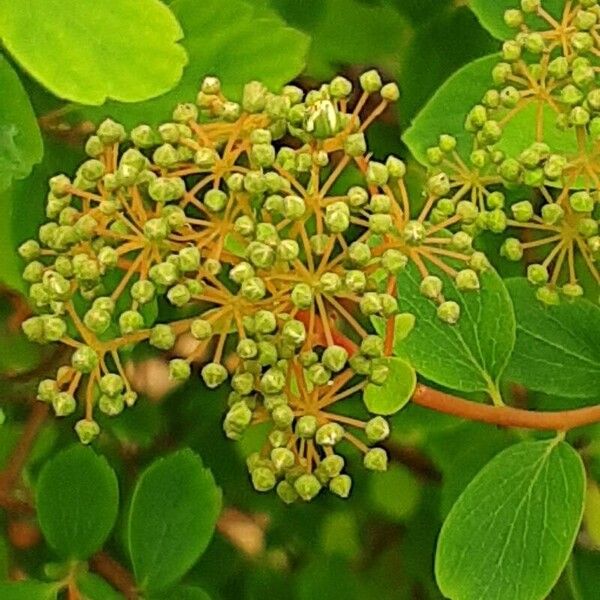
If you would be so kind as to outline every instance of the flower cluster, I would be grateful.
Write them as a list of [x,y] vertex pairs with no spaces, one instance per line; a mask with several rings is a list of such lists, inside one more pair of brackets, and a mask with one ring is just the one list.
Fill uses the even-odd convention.
[[[434,212],[463,213],[462,229],[474,237],[485,230],[506,235],[500,252],[507,260],[526,260],[528,280],[538,286],[537,297],[545,303],[557,303],[561,296],[574,297],[584,294],[582,280],[591,279],[590,289],[598,290],[600,251],[599,221],[600,179],[600,83],[597,77],[600,66],[600,6],[593,0],[566,3],[561,16],[551,16],[539,0],[522,0],[520,9],[506,10],[505,23],[517,31],[514,38],[503,43],[501,58],[490,74],[493,85],[468,113],[464,126],[472,148],[468,160],[463,160],[455,150],[456,139],[442,135],[438,145],[427,150],[432,182],[444,181],[444,190],[439,191]],[[513,199],[507,201],[507,190]]]
[[[366,468],[384,471],[387,461],[385,449],[375,446],[389,435],[388,421],[363,409],[364,420],[343,414],[339,401],[359,394],[366,384],[383,385],[388,373],[383,339],[373,334],[371,316],[391,320],[398,311],[395,276],[412,261],[423,276],[422,293],[437,303],[439,318],[452,325],[459,319],[460,305],[444,299],[441,279],[428,273],[431,264],[455,278],[459,289],[478,290],[478,271],[487,267],[484,256],[472,250],[470,234],[459,228],[471,219],[467,210],[445,211],[437,198],[447,181],[430,182],[423,208],[413,208],[404,182],[405,164],[395,156],[375,162],[367,151],[365,130],[399,96],[396,84],[384,84],[375,70],[362,74],[358,91],[343,76],[307,93],[292,85],[273,95],[259,81],[245,85],[241,104],[226,99],[216,78],[205,78],[195,103],[177,105],[172,120],[155,129],[143,124],[128,132],[112,119],[102,122],[85,146],[88,157],[72,179],[61,173],[50,180],[46,222],[40,229],[38,239],[25,242],[18,251],[27,262],[23,277],[30,284],[29,299],[39,314],[23,323],[27,337],[41,343],[58,342],[73,347],[71,363],[39,386],[39,399],[51,403],[58,417],[75,413],[80,398],[84,415],[74,426],[82,442],[89,443],[100,433],[93,411],[116,415],[137,401],[122,364],[123,354],[141,342],[167,352],[182,333],[192,335],[197,345],[187,357],[170,360],[170,377],[178,382],[190,378],[193,364],[201,361],[201,376],[206,386],[214,389],[229,380],[232,389],[223,426],[227,437],[237,439],[253,424],[268,422],[273,426],[261,453],[250,457],[248,464],[255,489],[265,491],[275,487],[282,500],[312,499],[323,487],[344,498],[350,493],[351,478],[343,472],[344,459],[334,451],[340,441],[359,448]],[[233,360],[225,360],[228,349],[234,349]],[[375,94],[379,102],[367,111]]]

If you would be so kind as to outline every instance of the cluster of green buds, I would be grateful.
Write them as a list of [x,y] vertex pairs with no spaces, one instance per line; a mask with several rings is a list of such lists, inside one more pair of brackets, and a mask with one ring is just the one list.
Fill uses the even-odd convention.
[[[381,163],[370,159],[364,131],[399,96],[396,84],[383,82],[375,70],[361,75],[358,90],[343,76],[308,92],[289,85],[276,95],[257,82],[246,84],[240,104],[226,98],[216,77],[205,78],[195,103],[177,105],[170,120],[156,128],[141,124],[130,131],[108,118],[84,145],[88,157],[72,178],[62,173],[50,179],[45,222],[36,239],[23,242],[18,251],[27,263],[23,274],[36,315],[22,324],[27,337],[39,343],[60,343],[72,348],[71,362],[39,386],[38,399],[52,405],[57,416],[79,415],[75,428],[82,442],[89,443],[101,432],[94,411],[113,417],[135,403],[137,397],[127,377],[123,361],[137,344],[146,344],[160,351],[172,351],[179,335],[192,337],[196,344],[187,356],[169,361],[170,378],[181,383],[190,378],[197,363],[206,387],[232,386],[223,431],[235,440],[251,425],[268,421],[273,426],[262,451],[248,460],[253,485],[262,492],[275,487],[284,501],[313,498],[323,486],[340,496],[348,496],[351,484],[336,446],[353,445],[363,453],[365,468],[384,471],[388,462],[384,448],[374,446],[390,434],[387,421],[363,408],[363,419],[344,414],[342,400],[359,396],[365,384],[383,385],[388,374],[382,338],[375,336],[370,317],[393,319],[399,310],[394,277],[412,260],[424,277],[423,293],[439,304],[439,318],[453,324],[459,317],[459,306],[444,300],[441,288],[425,265],[442,266],[465,289],[478,289],[477,272],[487,265],[471,247],[469,234],[460,230],[462,216],[429,220],[432,205],[413,216],[404,180],[405,164],[393,155]],[[462,260],[466,268],[456,271],[445,263]],[[346,186],[342,174],[351,171],[355,185]],[[379,96],[374,108],[367,111],[372,96]]]
[[[458,149],[456,139],[447,135],[440,136],[438,144],[426,151],[430,167],[429,188],[436,197],[431,214],[431,222],[461,214],[460,228],[474,238],[485,231],[505,236],[500,255],[509,260],[526,262],[528,279],[538,287],[537,296],[543,302],[553,304],[562,296],[569,298],[580,296],[587,290],[597,293],[600,282],[600,246],[599,227],[600,155],[597,150],[600,137],[600,82],[597,75],[600,68],[600,7],[595,0],[583,0],[565,3],[562,15],[547,11],[542,0],[522,0],[519,8],[506,10],[505,23],[516,30],[514,38],[503,42],[502,55],[490,74],[493,85],[467,114],[464,127],[469,136],[462,148]],[[530,140],[515,151],[515,138]],[[522,131],[531,124],[530,131]]]

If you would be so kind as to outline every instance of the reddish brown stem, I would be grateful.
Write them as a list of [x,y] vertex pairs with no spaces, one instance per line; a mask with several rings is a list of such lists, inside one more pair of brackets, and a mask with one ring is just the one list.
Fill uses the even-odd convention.
[[90,559],[90,565],[93,570],[101,576],[124,595],[127,600],[135,600],[140,597],[137,592],[133,578],[127,569],[105,552],[99,552]]
[[600,421],[600,405],[571,410],[548,412],[537,412],[506,406],[493,406],[470,401],[418,384],[412,399],[414,403],[427,408],[473,421],[478,421],[506,427],[524,428],[542,430],[567,431],[571,429]]
[[0,497],[7,498],[10,494],[11,490],[19,478],[36,438],[44,423],[49,411],[48,405],[40,402],[35,402],[32,409],[22,434],[9,460],[7,467],[0,475]]

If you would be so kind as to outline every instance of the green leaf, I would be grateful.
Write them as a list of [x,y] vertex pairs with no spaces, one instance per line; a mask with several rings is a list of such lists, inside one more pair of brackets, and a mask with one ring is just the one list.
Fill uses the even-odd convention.
[[[404,48],[408,40],[406,33],[408,26],[406,19],[393,8],[385,5],[369,6],[356,0],[329,0],[321,3],[319,18],[305,24],[306,30],[312,37],[312,44],[307,63],[307,73],[320,79],[331,77],[339,70],[339,65],[377,64],[383,66],[387,62],[392,65]],[[307,12],[303,3],[296,2],[297,6]],[[287,10],[277,7],[285,15]]]
[[385,361],[389,369],[388,377],[383,385],[367,384],[364,392],[363,399],[366,406],[370,413],[380,415],[391,415],[397,412],[408,403],[413,393],[416,385],[416,373],[412,366],[404,360],[394,357],[387,357]]
[[18,76],[6,59],[0,55],[0,88],[2,92],[0,99],[0,191],[5,190],[10,184],[13,179],[22,179],[29,174],[33,166],[41,160],[43,153],[43,144],[40,131],[28,96],[20,81]]
[[290,27],[275,13],[240,0],[202,0],[175,0],[170,6],[183,27],[185,37],[182,43],[191,59],[179,84],[172,91],[157,98],[137,105],[126,105],[110,102],[101,108],[83,111],[84,116],[95,121],[108,116],[120,121],[130,128],[142,122],[156,124],[168,120],[177,103],[195,101],[201,80],[207,75],[220,76],[224,93],[233,99],[240,99],[244,83],[254,79],[260,80],[271,89],[276,90],[299,74],[303,70],[305,57],[309,42],[306,35]]
[[199,456],[187,449],[156,461],[139,477],[133,496],[128,521],[128,545],[136,580],[142,589],[150,592],[163,590],[178,581],[190,568],[206,548],[212,536],[221,505],[221,493],[208,469],[204,468]]
[[211,600],[210,596],[201,588],[193,586],[187,586],[181,585],[169,590],[169,591],[164,594],[151,596],[149,600]]
[[513,300],[517,323],[517,335],[514,351],[506,371],[506,377],[533,390],[573,398],[597,397],[600,383],[600,308],[585,299],[562,301],[558,306],[545,306],[535,298],[535,289],[523,278],[507,279],[507,287]]
[[541,600],[545,598],[558,579],[570,555],[582,517],[585,486],[585,473],[581,458],[568,444],[555,439],[547,441],[525,442],[509,447],[494,458],[470,483],[453,507],[442,528],[437,547],[435,566],[436,578],[443,594],[454,600]]
[[26,10],[22,4],[10,0],[0,0],[0,36],[6,48],[26,71],[57,96],[79,103],[98,105],[110,98],[126,102],[140,101],[166,92],[178,82],[187,61],[186,52],[177,42],[182,36],[181,28],[169,9],[157,0],[28,0]]
[[436,145],[441,134],[449,134],[457,137],[458,151],[467,157],[472,149],[472,135],[464,130],[465,119],[472,106],[480,102],[484,94],[492,85],[491,71],[499,59],[499,55],[495,54],[474,60],[457,71],[442,85],[416,117],[402,137],[416,159],[427,165],[426,148]]
[[[511,9],[519,8],[519,3],[514,0],[475,0],[471,0],[469,4],[470,8],[477,16],[483,26],[493,35],[499,39],[509,39],[514,38],[518,30],[508,27],[504,21],[503,17],[506,10]],[[565,0],[544,0],[542,7],[554,17],[560,17],[563,11],[565,4]],[[529,28],[536,30],[545,30],[549,29],[547,22],[536,15],[525,14],[525,21]]]
[[444,299],[456,301],[462,309],[457,325],[447,325],[436,316],[437,305],[419,292],[421,277],[412,262],[398,277],[398,301],[401,309],[416,314],[416,325],[408,337],[396,344],[395,352],[409,361],[418,373],[439,384],[453,389],[468,392],[483,390],[495,396],[498,381],[506,365],[515,341],[515,318],[509,295],[499,275],[491,268],[480,274],[481,289],[477,292],[470,291],[462,292],[457,289],[453,279],[435,267],[430,267],[430,273],[442,278]]
[[60,585],[56,583],[48,583],[32,581],[21,581],[23,582],[0,583],[0,597],[3,600],[56,600]]
[[411,518],[419,506],[422,491],[420,483],[408,469],[402,465],[393,464],[386,472],[379,473],[374,477],[369,478],[369,496],[373,507],[380,513],[391,520],[401,522]]
[[104,457],[99,457],[91,448],[77,444],[61,452],[50,460],[44,467],[40,475],[37,486],[37,504],[39,525],[47,542],[62,555],[69,558],[86,559],[103,546],[113,527],[117,516],[119,501],[119,493],[116,475]]
[[115,590],[102,578],[90,572],[83,571],[77,575],[76,583],[83,600],[122,600],[123,596]]

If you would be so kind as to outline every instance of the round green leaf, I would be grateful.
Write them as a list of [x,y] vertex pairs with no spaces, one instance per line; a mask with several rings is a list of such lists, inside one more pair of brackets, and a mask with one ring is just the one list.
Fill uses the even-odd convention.
[[26,71],[56,95],[79,103],[99,105],[109,98],[127,102],[139,101],[156,96],[172,88],[179,80],[187,60],[186,51],[176,42],[182,38],[181,28],[168,7],[158,0],[28,0],[26,10],[23,4],[12,0],[0,0],[0,37],[6,48]]
[[141,588],[148,592],[161,591],[177,582],[191,567],[206,548],[212,536],[221,506],[221,493],[208,469],[204,468],[199,456],[187,449],[156,461],[140,476],[133,494],[128,521],[128,545],[136,580]]
[[457,324],[447,325],[436,316],[437,305],[420,293],[421,277],[415,266],[411,263],[398,277],[398,301],[401,308],[416,315],[416,324],[410,335],[395,345],[395,352],[409,360],[419,374],[441,385],[466,392],[483,391],[496,394],[497,383],[506,365],[515,342],[515,319],[511,300],[502,280],[496,272],[490,268],[479,275],[481,287],[479,291],[459,291],[453,279],[432,265],[429,272],[443,280],[444,298],[457,302],[462,310]]
[[37,498],[38,520],[44,536],[49,544],[62,555],[69,558],[86,559],[103,546],[113,527],[117,516],[119,501],[119,493],[116,475],[105,459],[99,456],[89,447],[75,445],[52,458],[43,468],[37,484]]
[[30,173],[32,166],[40,161],[43,153],[43,144],[40,131],[29,98],[16,73],[9,63],[0,54],[0,89],[2,93],[0,97],[0,192],[7,188],[13,179],[20,179],[25,177]]
[[548,441],[525,442],[509,447],[487,464],[466,488],[451,510],[441,530],[436,553],[435,574],[442,593],[453,600],[543,600],[555,584],[569,557],[582,519],[585,487],[585,474],[581,457],[567,444],[556,439]]
[[517,336],[514,350],[506,372],[507,377],[531,389],[569,398],[597,397],[600,383],[600,308],[585,299],[563,302],[556,306],[545,306],[535,298],[535,288],[523,278],[515,278],[507,281],[507,286],[513,301],[517,322]]
[[385,415],[391,415],[397,412],[407,404],[411,397],[415,389],[416,383],[416,375],[415,371],[411,365],[405,361],[396,357],[389,357],[385,359],[389,372],[388,377],[383,385],[367,384],[364,392],[363,399],[367,408],[372,414]]
[[110,102],[101,108],[82,111],[81,116],[96,121],[108,116],[118,120],[130,128],[143,122],[155,124],[168,120],[177,103],[195,100],[201,80],[208,75],[221,77],[224,94],[233,99],[240,99],[244,83],[254,79],[259,80],[271,89],[277,89],[295,77],[303,70],[309,39],[306,35],[290,27],[275,12],[241,0],[202,0],[176,0],[169,6],[180,22],[185,36],[182,42],[189,56],[189,63],[179,84],[170,92],[150,101],[134,105],[126,105]]

